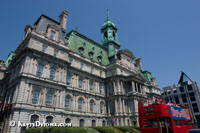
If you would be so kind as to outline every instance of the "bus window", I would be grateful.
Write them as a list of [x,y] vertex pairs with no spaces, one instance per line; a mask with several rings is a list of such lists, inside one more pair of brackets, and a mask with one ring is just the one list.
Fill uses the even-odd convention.
[[186,123],[186,125],[191,125],[191,121],[187,120]]
[[179,126],[183,126],[184,125],[184,121],[180,120],[179,122]]
[[158,123],[157,119],[143,119],[144,127],[145,128],[147,128],[158,127]]
[[176,126],[178,126],[178,120],[174,120],[175,127]]
[[171,122],[170,118],[166,118],[165,120],[166,124],[167,127],[171,127]]

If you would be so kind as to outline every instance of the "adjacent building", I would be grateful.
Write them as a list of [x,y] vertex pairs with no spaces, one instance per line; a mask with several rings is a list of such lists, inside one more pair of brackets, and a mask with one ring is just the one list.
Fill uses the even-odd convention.
[[117,27],[111,20],[108,13],[107,18],[101,29],[102,39],[100,44],[82,34],[75,29],[66,34],[66,28],[68,12],[64,10],[60,15],[60,20],[59,22],[45,15],[41,15],[32,27],[30,24],[25,27],[25,33],[24,38],[15,51],[9,57],[5,64],[6,70],[6,75],[2,80],[0,88],[2,97],[1,101],[3,105],[7,104],[12,105],[12,111],[3,127],[4,132],[23,132],[26,127],[10,127],[8,123],[12,120],[13,121],[33,122],[46,120],[46,122],[61,123],[65,122],[70,123],[74,126],[94,126],[129,125],[133,125],[133,120],[138,120],[138,99],[145,99],[160,96],[160,90],[150,72],[144,70],[143,72],[141,58],[136,58],[134,54],[128,49],[120,49],[120,43],[118,42]]
[[165,100],[178,104],[186,105],[188,106],[193,117],[194,122],[200,124],[200,94],[199,89],[195,81],[193,81],[183,72],[182,72],[179,80],[178,85],[168,86],[169,87],[164,87],[161,92],[162,96],[166,99]]

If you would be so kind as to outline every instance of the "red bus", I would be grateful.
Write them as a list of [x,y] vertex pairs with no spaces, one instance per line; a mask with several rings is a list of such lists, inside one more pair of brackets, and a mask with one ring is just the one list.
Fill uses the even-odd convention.
[[144,105],[144,102],[140,101],[139,102],[138,104],[139,108],[139,121],[141,133],[187,133],[190,129],[194,129],[194,127],[192,123],[192,118],[189,110],[187,106],[182,107],[184,106],[177,105],[170,103],[165,102],[165,101],[160,99],[156,99],[155,102],[156,103],[151,104],[147,103],[147,105]]

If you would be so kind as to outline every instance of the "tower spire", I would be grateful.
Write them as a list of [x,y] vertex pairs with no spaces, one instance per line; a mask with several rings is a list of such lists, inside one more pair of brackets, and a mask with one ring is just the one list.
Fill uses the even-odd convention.
[[107,9],[107,20],[110,20],[109,15],[109,9]]

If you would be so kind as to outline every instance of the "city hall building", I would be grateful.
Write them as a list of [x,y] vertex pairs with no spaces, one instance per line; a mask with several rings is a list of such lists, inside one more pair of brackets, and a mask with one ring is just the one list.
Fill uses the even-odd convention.
[[107,18],[101,28],[102,41],[99,43],[87,37],[76,30],[73,30],[66,34],[67,19],[68,11],[63,11],[60,15],[60,21],[57,21],[45,15],[40,16],[33,26],[27,25],[24,30],[25,34],[23,39],[15,51],[10,53],[6,61],[1,61],[0,66],[1,70],[0,73],[1,77],[0,84],[0,96],[2,110],[7,103],[12,109],[9,116],[6,121],[1,127],[6,132],[22,132],[26,127],[13,127],[9,126],[9,121],[15,121],[32,122],[45,120],[50,123],[72,123],[73,126],[109,126],[113,125],[120,126],[130,126],[134,124],[133,122],[138,121],[138,99],[145,99],[160,96],[160,90],[150,72],[142,70],[141,58],[136,58],[130,50],[126,49],[120,49],[120,43],[118,42],[117,27],[111,20],[108,12]]

